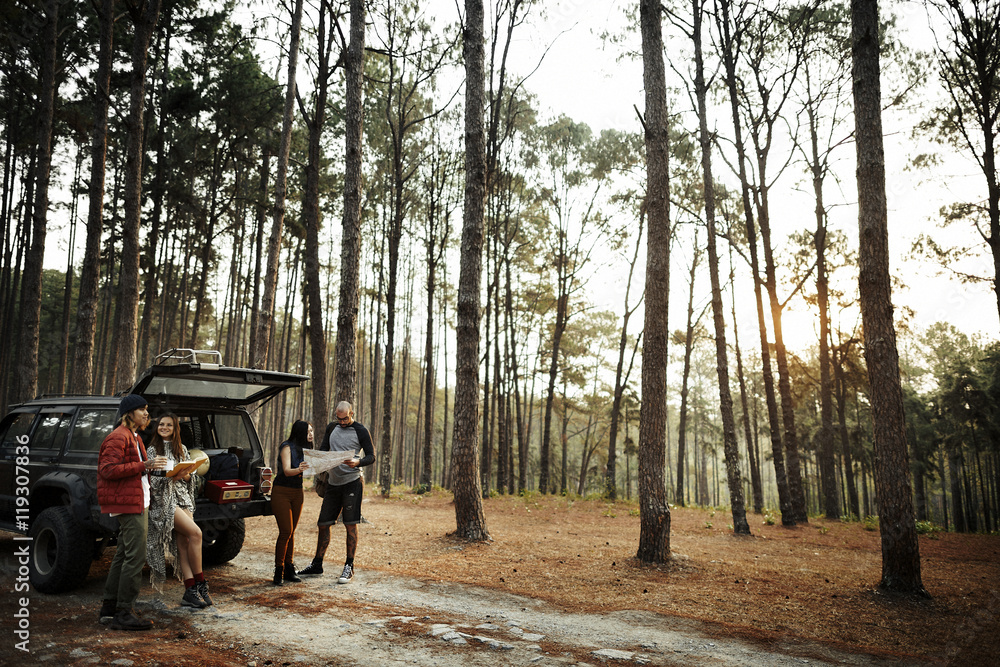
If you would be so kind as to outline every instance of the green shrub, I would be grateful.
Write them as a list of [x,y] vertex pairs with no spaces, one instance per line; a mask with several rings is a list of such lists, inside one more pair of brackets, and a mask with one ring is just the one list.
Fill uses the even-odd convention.
[[879,525],[879,520],[878,516],[867,515],[863,520],[862,523],[864,529],[869,531],[873,531],[878,529]]
[[519,492],[520,497],[525,501],[525,504],[533,503],[537,505],[536,501],[539,494],[537,490],[532,490],[526,489]]
[[916,522],[916,532],[920,535],[926,535],[932,539],[938,539],[938,534],[941,530],[941,528],[929,520]]
[[766,509],[764,512],[763,524],[771,526],[775,525],[776,522],[773,514],[770,509]]

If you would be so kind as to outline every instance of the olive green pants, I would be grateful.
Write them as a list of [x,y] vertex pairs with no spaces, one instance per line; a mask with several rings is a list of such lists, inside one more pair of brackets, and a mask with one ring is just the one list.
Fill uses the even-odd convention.
[[147,509],[140,514],[124,514],[117,516],[120,527],[116,552],[112,560],[105,587],[104,600],[115,600],[117,610],[130,610],[138,596],[141,585],[142,571],[146,561],[146,550],[148,525],[147,520]]

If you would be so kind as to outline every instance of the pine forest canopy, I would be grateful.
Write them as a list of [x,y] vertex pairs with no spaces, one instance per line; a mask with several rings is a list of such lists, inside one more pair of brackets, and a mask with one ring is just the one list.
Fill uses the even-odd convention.
[[[229,366],[257,365],[310,375],[317,381],[264,409],[261,432],[271,448],[294,418],[323,421],[335,400],[349,396],[380,449],[376,475],[385,493],[392,484],[453,486],[467,464],[456,421],[456,365],[467,348],[479,359],[475,471],[482,495],[526,490],[629,498],[639,492],[642,460],[643,351],[661,345],[666,372],[662,484],[671,503],[726,506],[738,502],[796,524],[817,513],[858,518],[876,514],[872,405],[859,298],[858,193],[855,181],[851,8],[841,2],[660,4],[666,111],[661,131],[670,201],[648,201],[649,135],[639,3],[504,1],[486,5],[482,101],[482,231],[477,245],[468,238],[466,36],[455,3],[302,0],[299,21],[284,3],[106,0],[88,3],[14,1],[6,10],[0,88],[3,165],[0,319],[18,338],[0,350],[0,402],[4,407],[40,393],[120,391],[158,352],[173,347],[220,350]],[[998,0],[934,0],[924,5],[884,6],[879,38],[889,257],[916,519],[958,530],[997,530],[1000,513],[1000,352],[997,287],[1000,259],[996,142],[1000,102]],[[471,253],[478,253],[478,344],[456,333],[468,295],[459,282]]]

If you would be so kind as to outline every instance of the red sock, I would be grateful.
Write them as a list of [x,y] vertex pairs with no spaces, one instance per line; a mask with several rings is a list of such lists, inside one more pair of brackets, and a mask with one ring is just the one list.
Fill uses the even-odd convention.
[[194,581],[198,583],[204,582],[205,581],[205,577],[203,573],[204,572],[199,572],[195,574],[194,575]]
[[189,588],[195,585],[196,581],[194,578],[190,578],[192,579],[186,579],[184,580],[184,584],[186,588]]

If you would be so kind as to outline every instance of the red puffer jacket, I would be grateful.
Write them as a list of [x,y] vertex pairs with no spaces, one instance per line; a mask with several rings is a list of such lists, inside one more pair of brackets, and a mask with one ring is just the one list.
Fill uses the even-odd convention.
[[144,508],[144,497],[142,485],[142,477],[145,473],[144,452],[140,454],[142,447],[137,447],[136,435],[126,425],[120,425],[106,437],[101,446],[99,456],[97,487],[98,500],[103,513],[140,514]]

